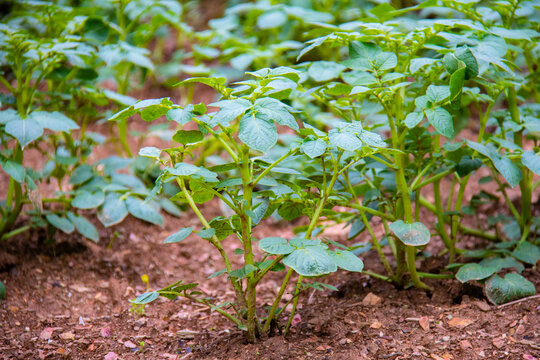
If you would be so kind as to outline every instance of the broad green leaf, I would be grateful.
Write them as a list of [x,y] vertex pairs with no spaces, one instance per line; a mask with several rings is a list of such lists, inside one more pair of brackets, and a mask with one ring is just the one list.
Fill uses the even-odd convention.
[[376,133],[364,130],[360,132],[358,136],[361,141],[366,145],[371,147],[382,148],[386,147],[386,143],[385,142],[380,135]]
[[450,87],[445,85],[443,86],[430,85],[427,90],[426,94],[428,101],[429,101],[433,103],[439,103],[445,100],[450,97],[451,93],[449,88]]
[[69,183],[75,185],[80,185],[94,177],[94,174],[93,169],[90,165],[84,164],[79,166],[72,172],[72,173],[69,180]]
[[239,129],[239,134],[238,136],[240,140],[251,148],[262,152],[266,152],[276,144],[278,136],[276,128],[272,121],[266,117],[254,112],[249,112],[243,116],[240,122]]
[[456,274],[456,279],[463,283],[473,280],[480,280],[485,279],[489,277],[495,273],[500,270],[495,266],[484,266],[480,264],[474,263],[469,263],[461,267]]
[[536,154],[532,151],[525,151],[522,155],[522,161],[523,165],[524,165],[533,172],[538,175],[540,175],[540,154]]
[[453,138],[454,134],[454,129],[452,117],[448,111],[441,107],[438,107],[434,109],[428,109],[424,110],[424,111],[429,122],[440,134],[448,138]]
[[457,59],[465,63],[466,67],[466,72],[465,79],[469,79],[473,78],[477,76],[479,72],[478,63],[475,57],[469,48],[465,47],[460,48],[456,49],[454,54]]
[[520,243],[512,253],[511,255],[519,260],[529,264],[534,265],[540,260],[540,247],[537,246],[529,242],[525,241]]
[[59,112],[36,111],[29,114],[28,118],[37,122],[44,128],[54,131],[68,132],[72,130],[79,129],[79,126],[71,119]]
[[164,220],[161,214],[152,206],[146,202],[138,198],[130,196],[125,201],[127,208],[128,212],[132,215],[137,218],[154,224],[163,226]]
[[376,56],[382,52],[380,48],[376,45],[372,43],[366,43],[353,41],[349,43],[349,55],[351,59],[362,59],[364,58],[370,61],[374,60]]
[[337,271],[337,265],[333,259],[322,246],[307,246],[295,250],[284,258],[283,263],[293,269],[299,274],[305,276],[318,276],[328,274]]
[[209,229],[204,229],[197,232],[197,235],[204,239],[211,239],[215,234],[216,233],[214,228],[207,228]]
[[99,234],[95,226],[82,216],[75,215],[74,213],[70,211],[67,214],[68,219],[72,222],[79,233],[89,239],[95,242],[99,242]]
[[90,209],[95,208],[99,206],[104,203],[105,199],[105,194],[100,190],[96,190],[95,192],[83,191],[77,192],[75,197],[72,201],[71,205],[76,208],[83,209]]
[[407,128],[411,129],[417,126],[424,118],[424,113],[420,112],[412,112],[407,115],[405,119],[404,123],[407,127]]
[[53,226],[67,234],[71,234],[75,229],[75,227],[72,222],[70,222],[67,218],[61,217],[55,214],[50,214],[46,215],[46,217],[47,221]]
[[271,254],[289,254],[295,250],[294,246],[289,245],[287,240],[283,238],[279,237],[268,237],[260,240],[258,246],[264,251]]
[[155,147],[145,147],[140,149],[138,155],[141,156],[151,158],[158,160],[160,156],[161,152],[161,150]]
[[416,59],[411,59],[409,68],[412,75],[416,73],[426,65],[430,65],[436,62],[436,60],[435,59],[427,58],[414,58]]
[[187,144],[191,144],[199,142],[203,140],[204,136],[202,132],[197,130],[178,130],[173,137],[173,140],[177,142],[185,145]]
[[493,304],[498,305],[529,296],[535,295],[536,291],[534,284],[519,274],[511,273],[505,276],[504,279],[496,275],[487,280],[485,286],[486,296]]
[[98,212],[98,218],[106,228],[117,224],[121,222],[128,215],[128,211],[124,200],[122,200],[118,194],[113,193],[109,193],[106,197],[104,202],[102,206]]
[[313,62],[310,66],[308,70],[308,75],[314,80],[318,82],[324,82],[338,77],[342,71],[346,69],[346,67],[340,64],[334,62],[326,61],[316,61],[318,62]]
[[156,291],[152,291],[140,295],[135,299],[134,300],[130,300],[130,302],[134,304],[141,305],[147,304],[155,300],[159,297],[159,293]]
[[2,163],[1,164],[4,171],[12,178],[17,182],[21,184],[24,182],[26,175],[26,171],[24,167],[20,164],[16,162],[11,160],[7,160],[6,162]]
[[451,53],[447,53],[443,58],[443,64],[448,73],[453,74],[459,67],[459,61],[455,56],[455,55]]
[[384,52],[379,54],[375,57],[373,65],[374,69],[382,71],[391,69],[397,66],[397,56],[393,53],[388,52]]
[[522,178],[522,173],[520,169],[509,158],[501,156],[496,150],[492,148],[482,144],[477,143],[472,141],[466,140],[469,147],[490,159],[495,167],[512,187],[514,187],[518,185]]
[[355,86],[369,86],[374,84],[378,81],[373,75],[367,72],[361,71],[352,71],[348,72],[342,72],[341,77],[345,83]]
[[420,246],[428,244],[430,240],[430,233],[428,228],[424,224],[420,222],[416,222],[411,224],[406,223],[400,220],[394,222],[389,225],[390,230],[406,245],[411,246]]
[[239,116],[244,114],[248,108],[252,106],[251,102],[245,99],[241,99],[229,100],[222,100],[218,102],[210,104],[208,106],[214,106],[220,108],[219,112],[213,116],[212,120],[212,124],[220,124],[224,126],[228,126],[228,124],[234,120]]
[[266,12],[260,15],[257,19],[257,27],[264,30],[266,29],[270,29],[279,27],[283,25],[287,22],[287,15],[283,12],[278,10]]
[[466,67],[461,67],[453,73],[450,77],[450,82],[449,86],[451,97],[452,100],[456,98],[461,92],[463,88],[465,77],[466,71]]
[[10,121],[5,125],[5,132],[10,135],[17,139],[22,148],[24,147],[41,136],[43,133],[43,127],[36,121],[29,118],[25,119]]
[[313,159],[323,154],[326,151],[327,143],[320,139],[314,139],[316,140],[311,140],[304,142],[301,146],[301,150],[308,156]]
[[258,269],[257,268],[257,267],[251,264],[248,264],[242,268],[233,270],[228,274],[232,277],[241,279],[245,278]]
[[[254,199],[253,202],[253,211],[249,211],[248,215],[249,215],[252,220],[252,223],[255,225],[259,223],[263,218],[268,208],[269,203],[268,199]],[[267,185],[260,181],[259,184],[262,185]]]
[[162,198],[158,201],[162,209],[169,214],[178,217],[180,217],[182,213],[181,211],[176,204],[175,204],[170,200],[166,198]]
[[166,171],[172,175],[179,176],[187,176],[192,175],[198,172],[200,169],[199,167],[191,164],[185,163],[177,163],[174,168],[167,167],[165,170]]
[[347,132],[341,133],[334,129],[328,133],[329,139],[331,144],[335,146],[345,150],[354,151],[362,147],[363,145],[359,138],[355,134]]
[[304,213],[302,213],[304,206],[301,202],[288,201],[288,202],[283,203],[278,209],[278,213],[284,220],[289,221],[290,221],[299,217]]
[[0,111],[0,124],[4,124],[4,125],[11,121],[20,120],[22,119],[20,117],[16,110],[12,109],[5,109],[7,110]]
[[281,125],[285,125],[292,129],[298,131],[299,129],[298,125],[293,115],[290,114],[291,108],[285,104],[278,100],[273,98],[261,98],[256,101],[253,110],[265,116]]
[[164,243],[174,243],[182,241],[188,237],[192,232],[194,230],[190,227],[188,227],[182,229],[175,233],[169,236],[165,239]]
[[343,250],[339,249],[334,251],[329,254],[337,265],[339,267],[347,271],[361,272],[364,267],[362,260],[350,251]]

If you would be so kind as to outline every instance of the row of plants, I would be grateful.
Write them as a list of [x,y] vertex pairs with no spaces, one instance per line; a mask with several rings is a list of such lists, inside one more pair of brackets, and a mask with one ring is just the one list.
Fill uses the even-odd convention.
[[[289,331],[301,293],[308,289],[334,289],[318,279],[340,269],[365,273],[400,287],[414,286],[430,292],[429,278],[457,278],[460,282],[481,281],[490,300],[498,304],[535,293],[534,285],[520,275],[525,266],[535,266],[540,256],[537,238],[540,222],[532,207],[540,171],[538,107],[538,12],[532,1],[428,1],[417,4],[309,1],[242,3],[227,9],[223,18],[211,20],[208,30],[195,31],[182,20],[198,10],[191,2],[123,0],[112,2],[19,2],[0,25],[1,81],[7,92],[0,99],[1,166],[11,179],[2,212],[0,235],[4,240],[36,226],[78,233],[97,242],[99,236],[84,210],[97,209],[98,218],[105,227],[117,224],[129,214],[156,224],[164,223],[159,208],[176,215],[185,207],[200,221],[200,228],[184,228],[165,239],[166,244],[179,242],[193,234],[210,243],[223,259],[224,269],[211,276],[226,276],[236,297],[220,305],[196,290],[196,284],[178,283],[141,295],[132,302],[143,306],[161,296],[172,299],[181,296],[210,307],[244,329],[249,342],[277,331]],[[169,134],[161,124],[153,128],[172,143],[167,149],[145,147],[132,159],[127,123],[139,117],[148,122],[165,117],[176,129]],[[182,104],[175,104],[168,98],[137,101],[127,95],[146,80],[172,85],[185,73],[199,76],[182,81]],[[276,237],[255,239],[256,226],[269,217],[286,222],[302,218],[291,239]],[[271,272],[282,272],[283,282],[272,304],[262,310],[256,298],[260,282]],[[431,243],[449,263],[436,273],[421,272],[416,265],[418,259],[431,256],[425,248]],[[221,98],[211,104],[192,104],[196,82],[213,87]],[[108,141],[117,146],[119,155],[89,163],[93,147]],[[341,224],[349,227],[349,243],[341,244],[325,236],[325,228]],[[85,130],[90,122],[109,117],[110,137]],[[479,214],[489,205],[503,202],[507,206],[480,227]],[[378,256],[386,273],[365,269],[360,256]],[[23,160],[38,152],[49,160],[41,170],[30,167]],[[224,215],[209,219],[205,203],[219,200]],[[52,197],[41,197],[41,184],[54,181],[59,189]],[[476,236],[483,247],[464,249],[459,244],[467,236]],[[239,242],[235,254],[228,254],[221,241],[231,237]],[[167,39],[174,35],[178,50],[171,55],[165,52]],[[31,222],[17,222],[26,203]],[[420,219],[429,212],[437,222],[431,227]],[[233,268],[233,255],[242,256],[243,267]],[[514,203],[509,188],[519,189],[519,203]],[[282,300],[294,280],[293,295],[288,302]],[[290,303],[292,308],[284,325],[280,320]],[[475,181],[482,190],[468,199]],[[479,179],[476,172],[490,173]]]
[[[139,155],[155,159],[163,168],[155,189],[174,181],[181,189],[172,199],[187,204],[200,223],[200,229],[184,228],[166,238],[165,243],[177,243],[193,233],[209,243],[221,254],[226,268],[211,276],[226,276],[237,296],[229,302],[216,304],[195,289],[197,284],[178,283],[141,295],[132,302],[144,305],[162,296],[172,299],[181,296],[210,307],[244,329],[249,342],[282,328],[278,320],[289,303],[293,305],[282,331],[288,334],[300,294],[307,288],[329,288],[317,279],[340,269],[362,272],[400,286],[413,286],[430,291],[426,278],[457,278],[460,282],[481,281],[491,302],[499,304],[536,293],[534,285],[520,274],[526,266],[536,266],[540,253],[538,245],[539,217],[534,217],[532,202],[539,176],[537,83],[538,53],[536,11],[530,2],[495,2],[489,8],[473,2],[428,2],[398,11],[386,3],[372,9],[367,19],[339,24],[317,23],[309,34],[318,36],[305,42],[296,62],[292,60],[289,65],[250,71],[247,78],[227,86],[225,77],[193,77],[178,84],[189,86],[195,81],[211,86],[221,95],[220,101],[208,105],[220,110],[210,112],[205,104],[179,106],[166,99],[145,100],[144,111],[133,106],[108,119],[116,122],[142,112],[174,121],[179,128],[168,149],[142,148]],[[288,239],[279,237],[253,238],[258,224],[270,215],[288,221],[307,216],[307,224],[294,228],[295,237]],[[283,272],[283,283],[274,300],[264,312],[257,305],[257,287],[270,270]],[[417,256],[426,257],[425,246],[438,240],[449,265],[435,273],[420,272],[416,265]],[[325,237],[324,228],[337,224],[349,224],[352,245],[337,243]],[[486,227],[472,226],[484,205],[504,202],[507,208],[490,218]],[[379,274],[365,269],[358,254],[373,248],[387,273]],[[231,258],[221,243],[230,234],[238,240],[236,255],[242,255],[243,267],[233,268]],[[231,211],[210,220],[201,204],[217,198]],[[485,247],[465,250],[458,245],[466,235],[486,239]],[[411,17],[410,13],[417,10],[448,15],[442,20]],[[487,185],[467,203],[468,187],[473,180]],[[296,282],[290,302],[281,301],[296,272]],[[508,193],[508,188],[519,188],[521,206],[516,206]],[[433,228],[420,220],[426,210],[437,220]],[[376,236],[374,217],[384,230],[384,238]],[[491,174],[479,179],[473,175],[483,169]],[[466,127],[476,130],[475,137],[463,135]],[[440,193],[443,181],[450,190],[448,197]],[[301,62],[307,54],[317,60]]]

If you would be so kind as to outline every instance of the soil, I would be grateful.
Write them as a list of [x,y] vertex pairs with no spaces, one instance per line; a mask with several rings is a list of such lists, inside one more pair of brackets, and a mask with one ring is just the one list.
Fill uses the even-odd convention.
[[[308,291],[301,297],[298,308],[299,320],[286,338],[278,334],[254,344],[246,343],[240,330],[216,313],[182,299],[174,301],[159,299],[142,310],[133,308],[128,300],[152,288],[159,288],[180,280],[199,283],[199,289],[218,303],[230,300],[233,292],[223,277],[206,278],[223,267],[221,259],[207,242],[192,235],[180,244],[162,244],[165,237],[183,227],[200,228],[195,218],[186,212],[180,219],[165,215],[165,227],[152,226],[131,217],[118,226],[105,228],[91,216],[100,233],[101,243],[95,244],[77,235],[56,234],[54,244],[45,244],[43,230],[33,230],[8,240],[0,247],[0,279],[7,287],[7,298],[0,302],[0,359],[284,359],[426,359],[439,360],[478,359],[517,359],[534,360],[540,358],[540,298],[534,298],[508,306],[496,307],[488,303],[480,285],[463,285],[454,280],[426,280],[435,289],[431,295],[416,289],[397,289],[392,285],[359,273],[338,272],[318,281],[336,286],[340,291]],[[280,274],[270,274],[261,284],[258,301],[261,309],[271,303],[280,286]],[[292,235],[290,223],[267,220],[256,228],[255,237]],[[433,271],[444,267],[446,259],[433,256],[419,260],[422,271]],[[375,252],[368,252],[362,257],[368,270],[384,273]],[[528,266],[523,273],[540,291],[540,275],[536,269]],[[162,89],[147,96],[142,92],[138,98],[170,96],[178,103],[179,93]],[[339,227],[324,233],[334,241],[346,241],[346,231]],[[197,87],[197,101],[211,102],[213,94],[204,87]],[[96,158],[114,154],[114,146],[107,145],[98,149]],[[478,246],[482,240],[465,237],[460,245],[467,248]],[[203,209],[211,214],[219,215],[219,203],[211,202]],[[238,245],[230,238],[222,242],[230,255]],[[129,130],[145,131],[147,123],[134,121]],[[108,126],[94,124],[90,130],[107,134]],[[155,139],[146,139],[143,146],[158,145]],[[0,174],[0,189],[5,189],[5,174]],[[488,216],[483,212],[474,221],[484,222]],[[39,164],[40,159],[30,158],[31,165]],[[423,214],[422,218],[434,223],[429,214]],[[239,268],[240,261],[233,256],[233,263]],[[149,278],[148,286],[141,278],[144,274]],[[441,249],[427,248],[434,255]],[[132,142],[132,150],[139,145]]]

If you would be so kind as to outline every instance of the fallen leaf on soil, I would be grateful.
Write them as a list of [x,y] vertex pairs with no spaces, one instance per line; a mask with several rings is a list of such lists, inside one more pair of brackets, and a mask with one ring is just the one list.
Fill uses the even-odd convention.
[[12,312],[16,312],[20,309],[18,307],[14,306],[10,306],[9,305],[8,310]]
[[70,289],[74,290],[81,293],[88,292],[92,292],[93,290],[82,285],[76,284],[72,285],[70,285]]
[[495,347],[499,349],[505,346],[506,343],[503,338],[497,338],[493,339],[492,343]]
[[113,352],[110,352],[108,353],[104,356],[104,360],[116,360],[118,359],[118,355],[117,354]]
[[491,309],[490,305],[483,301],[477,301],[473,303],[481,310],[485,312],[490,311]]
[[537,360],[537,358],[529,354],[523,354],[523,359],[526,360]]
[[370,292],[366,296],[363,300],[362,303],[364,306],[373,306],[378,304],[381,303],[382,299],[376,295]]
[[59,337],[64,340],[74,340],[75,338],[75,336],[73,332],[69,331],[60,334]]
[[516,329],[515,333],[519,335],[524,333],[525,332],[525,328],[521,323]]
[[62,348],[60,348],[55,352],[61,355],[65,355],[66,354],[66,350]]
[[430,354],[431,358],[435,360],[453,360],[454,358],[451,354],[447,353],[446,353],[441,356],[439,356],[435,354]]
[[464,340],[460,341],[460,346],[462,350],[468,349],[472,349],[472,344],[467,340]]
[[474,322],[473,320],[465,318],[458,317],[454,317],[448,322],[449,326],[459,328],[464,328],[468,326]]
[[101,338],[102,337],[109,337],[111,334],[111,330],[109,326],[107,326],[103,328],[100,331]]
[[131,349],[133,349],[137,347],[138,346],[129,340],[128,340],[124,342],[123,345]]
[[54,329],[55,328],[47,327],[41,332],[40,337],[40,339],[45,340],[49,340],[51,337],[54,331]]
[[329,345],[321,345],[317,347],[316,350],[319,351],[325,351],[331,348]]
[[424,316],[420,318],[419,319],[419,324],[424,331],[426,331],[430,329],[429,321],[428,317]]
[[377,329],[381,328],[382,327],[382,323],[378,322],[380,321],[375,320],[370,326],[370,328]]

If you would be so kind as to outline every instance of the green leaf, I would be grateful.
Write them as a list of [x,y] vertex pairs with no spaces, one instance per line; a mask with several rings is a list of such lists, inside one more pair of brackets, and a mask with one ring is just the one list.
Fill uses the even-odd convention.
[[264,30],[266,29],[270,29],[279,27],[283,25],[287,22],[287,15],[281,11],[278,10],[266,12],[260,15],[257,19],[257,27]]
[[456,279],[463,283],[473,280],[480,280],[485,279],[489,277],[495,273],[500,270],[495,266],[484,266],[480,264],[474,263],[469,263],[461,267],[456,274]]
[[203,140],[204,136],[202,132],[197,130],[178,130],[175,134],[172,139],[177,142],[185,145],[187,144],[191,144],[199,142]]
[[416,59],[411,59],[409,68],[411,74],[414,74],[418,72],[425,66],[430,65],[436,62],[436,60],[435,59],[427,58],[414,58]]
[[536,291],[534,284],[529,281],[521,275],[513,273],[505,275],[504,279],[496,275],[487,280],[485,286],[486,296],[493,304],[498,305],[529,296],[535,295]]
[[526,241],[519,243],[515,250],[510,254],[517,259],[526,263],[530,264],[534,266],[540,259],[540,248],[533,244]]
[[214,236],[216,232],[214,228],[207,228],[209,229],[204,229],[197,232],[197,235],[204,239],[210,239]]
[[355,134],[347,132],[339,132],[333,128],[328,134],[330,143],[335,146],[345,150],[351,151],[355,151],[363,146],[363,144],[360,140]]
[[194,174],[198,172],[200,169],[199,167],[191,164],[185,163],[177,163],[174,168],[167,167],[165,170],[166,171],[172,175],[179,176],[189,176]]
[[20,120],[21,120],[21,118],[15,109],[6,109],[6,110],[0,111],[0,124],[4,125],[11,121]]
[[249,112],[243,116],[240,122],[239,129],[239,139],[251,148],[262,152],[266,152],[276,144],[278,136],[276,128],[272,121],[259,113],[253,112]]
[[389,225],[390,230],[406,245],[411,246],[420,246],[428,244],[430,240],[430,233],[428,228],[424,224],[420,222],[416,222],[411,224],[406,223],[400,220],[394,222]]
[[332,258],[337,265],[339,267],[347,271],[361,272],[364,267],[362,260],[350,251],[343,250],[339,249],[332,252],[330,254]]
[[169,236],[165,239],[164,243],[174,243],[182,241],[188,237],[192,232],[194,230],[190,227],[188,227],[182,229],[175,233]]
[[283,263],[293,269],[299,274],[305,276],[318,276],[328,274],[337,271],[337,265],[333,259],[322,246],[307,246],[295,250],[284,258]]
[[340,64],[334,62],[326,61],[316,61],[311,64],[308,70],[308,75],[314,80],[318,82],[325,82],[338,77],[342,71],[346,69],[346,67]]
[[128,215],[128,211],[124,200],[122,200],[118,194],[113,193],[109,193],[106,197],[102,207],[98,212],[98,218],[102,223],[105,227],[109,227],[119,223]]
[[95,242],[99,242],[99,234],[95,226],[82,216],[77,216],[71,211],[67,213],[68,219],[72,222],[79,233],[89,239]]
[[79,126],[71,119],[59,112],[36,111],[29,114],[28,118],[37,122],[44,128],[54,131],[68,132],[72,130],[79,129]]
[[134,300],[130,300],[130,302],[134,304],[141,305],[147,304],[154,301],[155,300],[159,297],[159,293],[156,291],[152,291],[140,295],[135,299]]
[[287,240],[283,238],[279,237],[268,237],[260,240],[258,246],[264,251],[271,254],[289,254],[295,250],[294,246],[289,245]]
[[424,113],[420,112],[412,112],[407,115],[404,122],[407,127],[407,128],[411,129],[417,126],[424,118]]
[[298,125],[293,115],[291,115],[289,111],[292,111],[293,109],[280,101],[276,99],[272,98],[261,98],[256,100],[253,110],[265,116],[281,125],[285,125],[292,129],[298,131],[299,129]]
[[475,57],[471,51],[468,47],[463,47],[455,50],[454,54],[457,59],[465,63],[466,67],[466,72],[465,79],[469,79],[473,78],[477,76],[479,72],[478,63]]
[[10,135],[17,139],[22,148],[24,147],[41,136],[43,133],[43,127],[36,121],[32,119],[28,118],[26,119],[10,121],[5,125],[5,132]]
[[20,164],[16,162],[11,160],[7,160],[6,162],[2,163],[1,164],[4,171],[12,178],[17,182],[21,184],[24,182],[26,175],[26,171],[24,167]]
[[525,166],[533,172],[538,175],[540,175],[540,154],[536,154],[532,151],[525,151],[522,155],[522,162],[524,166]]
[[303,203],[297,202],[290,201],[283,203],[278,209],[278,213],[284,220],[289,221],[290,221],[299,217],[302,215],[302,211],[304,207]]
[[361,141],[366,145],[372,147],[378,148],[382,148],[386,147],[386,143],[379,134],[373,132],[365,131],[367,130],[362,130],[359,134],[358,136]]
[[443,64],[448,73],[453,74],[459,67],[459,61],[455,56],[455,55],[451,53],[447,53],[443,58]]
[[252,273],[257,270],[257,267],[251,264],[247,264],[247,265],[240,269],[236,269],[230,272],[229,274],[231,277],[238,278],[240,279],[245,278]]
[[79,166],[72,172],[72,173],[69,180],[69,183],[75,185],[79,185],[84,183],[95,176],[92,168],[90,165],[84,164]]
[[522,178],[522,172],[509,158],[501,156],[496,150],[491,147],[486,146],[472,141],[466,140],[469,147],[490,159],[495,167],[512,187],[514,187],[518,185]]
[[449,86],[451,97],[452,100],[457,98],[456,97],[461,93],[464,84],[466,71],[466,67],[461,67],[453,73],[450,77],[450,82]]
[[154,224],[163,226],[164,220],[161,214],[152,206],[146,202],[138,198],[130,196],[125,201],[127,208],[128,212],[132,215],[137,218]]
[[445,100],[450,97],[451,93],[449,87],[450,86],[440,86],[430,85],[427,90],[426,93],[427,98],[429,102],[435,103],[439,103]]
[[55,214],[49,214],[45,216],[47,220],[53,226],[67,234],[71,234],[75,229],[75,227],[72,222],[71,222],[67,219],[63,217],[61,217]]
[[438,107],[434,109],[428,109],[424,110],[427,118],[431,125],[436,129],[438,133],[448,138],[452,138],[454,135],[454,129],[452,117],[448,111],[441,107]]
[[75,197],[72,201],[71,205],[76,208],[83,209],[90,209],[95,208],[99,206],[104,203],[105,199],[105,194],[100,190],[96,190],[93,194],[92,192],[84,191],[77,192]]
[[252,106],[251,102],[245,99],[241,99],[229,100],[224,100],[214,103],[208,105],[221,108],[219,112],[213,116],[212,120],[212,124],[220,124],[227,127],[229,123],[234,120],[239,116],[244,114],[248,108]]
[[301,150],[308,156],[313,159],[323,154],[326,150],[327,145],[326,142],[320,139],[317,139],[313,140],[309,140],[305,142],[301,145]]
[[397,56],[393,53],[388,52],[384,52],[377,55],[374,60],[373,66],[375,70],[379,70],[382,71],[391,69],[396,67],[397,65]]
[[161,154],[161,150],[155,147],[145,147],[140,149],[138,155],[141,156],[151,158],[158,160],[159,160],[160,154]]

